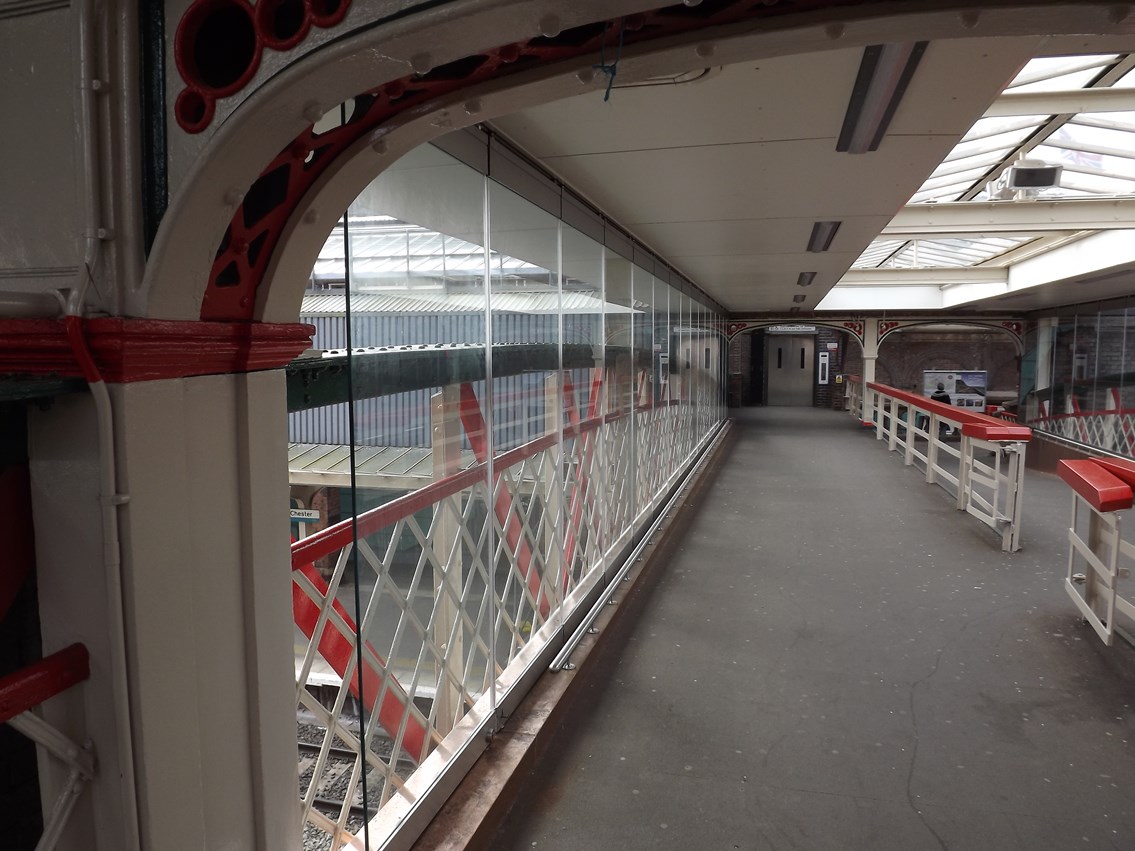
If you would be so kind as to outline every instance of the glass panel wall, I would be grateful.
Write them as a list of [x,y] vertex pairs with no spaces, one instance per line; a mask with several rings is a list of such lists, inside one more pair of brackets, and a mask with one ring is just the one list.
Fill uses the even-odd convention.
[[616,417],[612,422],[608,462],[608,485],[609,491],[607,540],[615,541],[629,535],[634,514],[636,453],[634,442],[633,393],[633,324],[634,303],[632,289],[632,262],[608,248],[605,252],[605,327],[608,412]]
[[710,312],[623,255],[572,228],[522,196],[428,145],[404,157],[366,188],[331,235],[313,272],[300,318],[317,326],[315,356],[299,363],[290,421],[290,469],[294,515],[293,584],[300,737],[311,758],[301,760],[301,795],[308,848],[331,848],[360,839],[380,846],[406,806],[450,767],[430,754],[459,752],[462,743],[476,742],[519,700],[528,672],[546,664],[592,604],[701,442],[722,422]]
[[1135,387],[1132,380],[1135,373],[1135,329],[1130,328],[1135,318],[1135,305],[1129,301],[1096,309],[1082,308],[1063,314],[1041,318],[1032,323],[1025,337],[1021,371],[1021,393],[1016,413],[1026,424],[1070,441],[1127,457],[1135,457]]
[[[493,562],[501,607],[496,616],[498,664],[506,667],[559,606],[562,597],[561,562],[563,523],[560,511],[561,475],[554,458],[558,454],[562,430],[559,220],[509,190],[490,180],[488,186],[490,265],[490,300],[492,393],[494,514],[500,529]],[[534,443],[547,436],[552,442]]]
[[654,275],[637,265],[631,268],[633,297],[633,321],[632,349],[634,450],[636,462],[634,513],[636,517],[648,509],[659,485],[656,454],[652,448],[655,420],[653,402],[654,370],[653,355],[654,333]]
[[561,451],[563,539],[561,588],[566,597],[578,599],[607,568],[604,521],[610,514],[607,501],[609,472],[600,425],[604,414],[605,349],[604,247],[571,227],[561,225],[561,318],[563,330],[562,443]]

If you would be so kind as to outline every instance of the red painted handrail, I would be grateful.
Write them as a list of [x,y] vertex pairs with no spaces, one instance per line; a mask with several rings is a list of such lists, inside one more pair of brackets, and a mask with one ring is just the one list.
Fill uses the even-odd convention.
[[89,656],[86,647],[80,643],[75,643],[21,670],[0,679],[0,723],[6,722],[12,718],[39,705],[89,677]]
[[962,426],[963,434],[988,440],[1003,440],[1026,441],[1031,439],[1032,430],[1026,426],[1014,425],[995,417],[958,408],[943,402],[939,402],[919,394],[901,390],[880,383],[872,382],[867,384],[868,388],[916,407],[924,411],[937,414],[941,418]]

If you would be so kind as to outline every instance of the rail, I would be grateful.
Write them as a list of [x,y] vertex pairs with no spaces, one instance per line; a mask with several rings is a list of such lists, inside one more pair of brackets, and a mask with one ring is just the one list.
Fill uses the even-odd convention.
[[[550,432],[514,449],[491,456],[484,405],[470,380],[444,387],[432,399],[434,482],[292,544],[293,614],[307,645],[297,663],[297,708],[324,732],[321,746],[308,757],[300,788],[305,829],[326,835],[334,847],[359,844],[363,830],[357,807],[364,801],[371,847],[385,847],[400,830],[414,831],[457,780],[588,611],[720,425],[714,388],[676,377],[659,389],[646,370],[619,376],[602,367],[591,369],[584,403],[568,371],[548,373],[543,391]],[[308,686],[317,667],[336,686],[331,700]],[[461,471],[458,450],[463,438],[474,452],[476,464]],[[341,759],[344,748],[359,756],[344,784]],[[339,813],[328,811],[327,800],[343,800]],[[335,794],[323,794],[335,774]]]
[[865,384],[862,388],[862,405],[852,413],[864,424],[874,427],[877,440],[886,440],[889,451],[902,451],[906,466],[920,464],[924,470],[926,483],[939,485],[955,496],[957,508],[975,517],[1000,534],[1002,550],[1010,552],[1020,550],[1020,545],[1025,456],[1032,430],[988,415],[964,410],[912,393],[874,382]]
[[1065,581],[1065,589],[1083,617],[1106,645],[1111,646],[1117,633],[1131,642],[1130,634],[1118,626],[1120,614],[1129,621],[1135,619],[1135,604],[1121,593],[1122,581],[1130,577],[1131,566],[1135,559],[1135,546],[1122,538],[1122,512],[1132,508],[1135,479],[1135,463],[1118,459],[1091,458],[1078,460],[1062,460],[1058,466],[1058,474],[1072,489],[1071,519],[1068,533],[1069,551]]
[[56,846],[84,786],[95,776],[95,761],[90,741],[80,745],[33,712],[37,706],[89,678],[89,654],[84,644],[73,644],[21,670],[0,679],[0,723],[6,723],[31,740],[69,768],[69,775],[45,824],[36,851],[50,851]]

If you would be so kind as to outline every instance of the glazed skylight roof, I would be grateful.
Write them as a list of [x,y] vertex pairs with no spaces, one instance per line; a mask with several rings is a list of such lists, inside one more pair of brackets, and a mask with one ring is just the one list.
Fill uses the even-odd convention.
[[883,268],[896,268],[911,269],[931,267],[936,268],[958,268],[983,264],[1009,251],[1033,241],[1035,237],[984,237],[971,239],[961,238],[950,238],[919,240],[893,240],[883,239],[874,241],[852,267],[856,269]]
[[[1066,166],[1062,186],[1043,191],[1046,198],[1081,194],[1128,194],[1135,191],[1135,175],[1130,154],[1135,151],[1135,137],[1116,138],[1113,134],[1135,132],[1135,113],[1081,114],[1064,123],[1050,114],[984,117],[977,122],[910,200],[912,204],[934,201],[957,201],[983,198],[989,178],[1028,148],[1030,157]],[[1124,57],[1114,54],[1071,57],[1042,57],[1031,60],[1008,86],[1004,93],[1051,92],[1110,85],[1127,89],[1135,85],[1135,76],[1126,73],[1113,83],[1108,76]],[[1033,147],[1027,144],[1031,141],[1042,143]],[[1107,153],[1095,149],[1107,147]]]
[[[1059,186],[1038,191],[1039,199],[1135,195],[1135,112],[1084,113],[1072,115],[990,115],[979,119],[911,198],[910,205],[943,202],[989,201],[989,183],[1022,156],[1064,167]],[[905,269],[1003,265],[1008,259],[998,259],[1032,242],[1041,247],[1041,234],[1011,236],[908,240],[884,235],[872,242],[853,265],[852,269],[897,268]],[[1031,60],[1005,89],[1006,94],[1066,92],[1077,89],[1100,88],[1135,89],[1135,65],[1127,55],[1105,54],[1081,56],[1041,57]]]
[[[947,310],[963,306],[1012,304],[1010,309],[1034,309],[1055,299],[1074,300],[1084,293],[1076,285],[1098,273],[1102,281],[1119,268],[1135,268],[1135,81],[1135,53],[1036,58],[1028,63],[953,149],[816,308],[825,311],[890,309]],[[1007,170],[1024,159],[1063,167],[1056,187],[1021,189],[1008,185]],[[1059,289],[1042,295],[1049,285]]]
[[[481,285],[485,271],[485,250],[479,245],[386,216],[371,216],[351,219],[351,274],[355,286],[360,289],[416,289],[466,283]],[[531,263],[493,251],[490,260],[494,277],[531,286],[549,286],[549,272]],[[345,260],[343,230],[340,224],[329,236],[320,252],[312,276],[318,281],[343,281]]]

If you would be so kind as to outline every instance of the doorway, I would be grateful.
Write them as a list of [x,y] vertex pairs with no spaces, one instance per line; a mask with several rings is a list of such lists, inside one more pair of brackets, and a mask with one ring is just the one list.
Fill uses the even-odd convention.
[[771,406],[811,406],[813,402],[813,378],[815,341],[813,336],[797,335],[767,334],[766,339],[767,404]]

